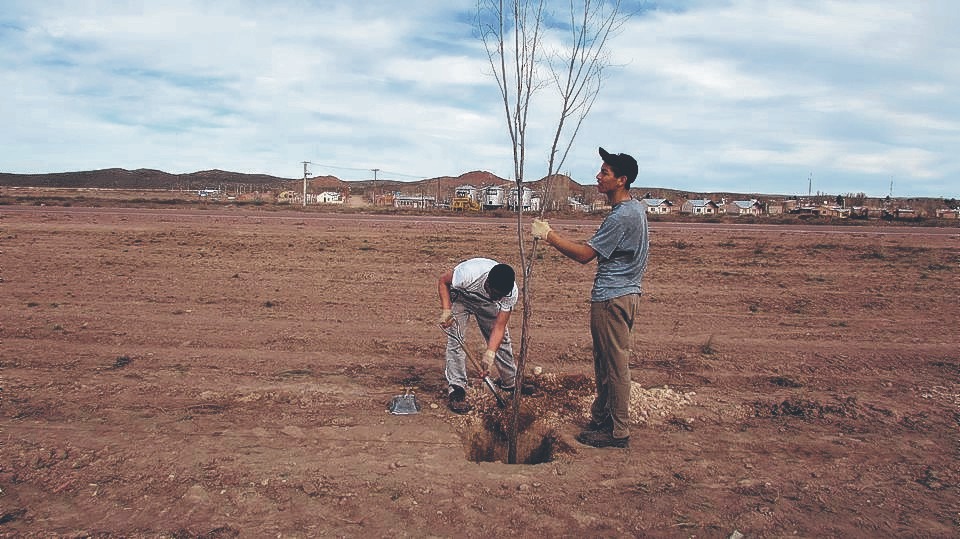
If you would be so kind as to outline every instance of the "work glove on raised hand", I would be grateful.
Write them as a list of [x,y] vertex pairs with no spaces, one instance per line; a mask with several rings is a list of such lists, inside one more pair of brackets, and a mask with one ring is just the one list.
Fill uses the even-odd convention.
[[484,374],[489,373],[493,367],[496,354],[496,352],[491,350],[486,350],[483,355],[481,366]]
[[441,327],[447,328],[451,326],[453,321],[453,317],[451,309],[443,309],[439,319],[439,323]]
[[547,237],[552,230],[547,221],[539,219],[534,219],[532,225],[532,234],[534,238],[542,240],[546,240]]

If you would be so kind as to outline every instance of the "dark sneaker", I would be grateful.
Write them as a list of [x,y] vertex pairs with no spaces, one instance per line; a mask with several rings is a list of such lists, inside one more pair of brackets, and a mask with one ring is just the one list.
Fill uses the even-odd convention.
[[599,421],[595,419],[591,419],[586,426],[586,430],[591,431],[612,432],[613,427],[613,423],[611,418],[607,417],[606,419]]
[[[501,390],[507,393],[512,396],[515,391],[515,385],[508,387],[504,387],[501,379],[498,379],[493,383]],[[526,396],[534,395],[535,389],[533,385],[527,384],[523,384],[521,389],[521,393]]]
[[455,413],[460,414],[465,414],[471,411],[472,407],[466,400],[466,393],[463,387],[452,385],[448,397],[448,408]]
[[612,437],[612,433],[600,431],[594,431],[588,430],[582,432],[576,436],[577,441],[586,445],[598,448],[608,447],[623,448],[629,447],[629,437],[619,438]]
[[514,385],[508,387],[504,387],[502,379],[498,379],[494,381],[495,386],[500,390],[505,392],[513,396],[515,389]]

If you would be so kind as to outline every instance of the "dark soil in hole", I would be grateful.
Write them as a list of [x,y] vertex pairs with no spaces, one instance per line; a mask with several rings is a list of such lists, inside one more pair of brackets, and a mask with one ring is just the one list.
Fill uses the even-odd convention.
[[[518,433],[516,464],[537,464],[551,462],[558,453],[574,453],[573,448],[563,441],[555,428],[542,422],[548,411],[559,412],[563,420],[575,421],[584,413],[580,400],[583,395],[592,391],[593,379],[579,375],[564,375],[562,376],[535,377],[525,380],[525,386],[529,385],[534,395],[522,397],[517,426]],[[478,411],[483,419],[464,436],[468,459],[477,462],[509,462],[509,435],[513,419],[513,403],[509,400],[507,406],[501,409],[489,404],[481,405]]]
[[[542,428],[535,428],[528,431],[520,431],[517,447],[517,464],[540,464],[552,461],[560,443],[558,434],[552,429]],[[509,450],[508,437],[479,428],[468,435],[468,459],[477,462],[509,462]]]

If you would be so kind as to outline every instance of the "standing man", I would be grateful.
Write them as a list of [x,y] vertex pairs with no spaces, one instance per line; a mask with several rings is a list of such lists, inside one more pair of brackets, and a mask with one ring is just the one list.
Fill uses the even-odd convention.
[[649,234],[644,204],[630,195],[629,190],[638,173],[637,161],[629,155],[608,153],[601,146],[599,153],[603,161],[600,171],[596,177],[599,191],[607,197],[612,209],[592,238],[586,242],[572,241],[553,231],[545,220],[535,219],[532,226],[532,236],[545,241],[567,257],[584,264],[598,258],[598,264],[591,295],[591,326],[596,384],[596,396],[591,408],[591,420],[587,428],[576,437],[579,442],[595,447],[629,447],[629,411],[631,384],[629,361],[631,335],[639,305],[642,278],[647,266],[649,243]]
[[[480,330],[487,344],[482,360],[483,375],[490,371],[495,362],[500,376],[498,383],[503,390],[510,392],[514,391],[516,371],[509,332],[507,326],[513,308],[517,302],[518,292],[515,282],[515,273],[512,267],[487,258],[472,258],[459,264],[439,277],[438,289],[442,310],[440,325],[444,328],[449,328],[456,322],[459,331],[465,329],[470,316],[475,317]],[[472,407],[466,402],[465,388],[469,385],[466,366],[466,353],[460,343],[452,336],[447,337],[445,375],[449,385],[448,392],[449,408],[456,413],[468,413]]]

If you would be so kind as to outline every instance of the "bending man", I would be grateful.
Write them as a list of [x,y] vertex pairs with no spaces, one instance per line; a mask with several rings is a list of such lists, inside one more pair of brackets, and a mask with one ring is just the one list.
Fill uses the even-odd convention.
[[[511,266],[485,258],[472,258],[459,264],[439,277],[438,289],[442,310],[440,322],[442,327],[449,328],[456,322],[459,326],[458,331],[464,331],[471,316],[475,317],[481,333],[487,344],[482,360],[483,375],[490,371],[495,363],[500,376],[498,383],[503,390],[510,392],[514,390],[516,372],[510,336],[507,326],[512,310],[518,300],[518,290],[515,283],[515,273]],[[466,353],[455,337],[447,336],[445,375],[449,385],[448,390],[449,408],[456,413],[467,413],[471,407],[466,401],[465,388],[469,386],[466,365]]]

